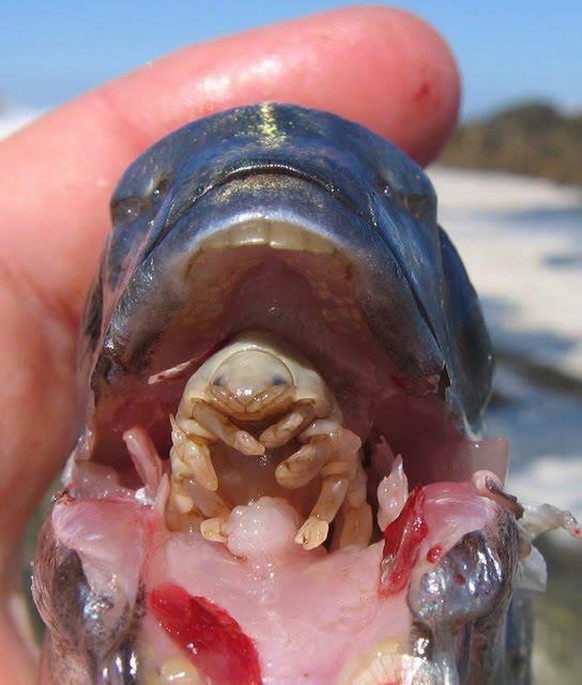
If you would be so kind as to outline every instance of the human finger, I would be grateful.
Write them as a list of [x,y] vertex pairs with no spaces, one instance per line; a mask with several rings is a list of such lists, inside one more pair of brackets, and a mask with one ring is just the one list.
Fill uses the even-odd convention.
[[439,35],[423,21],[401,10],[377,7],[359,7],[325,13],[194,46],[188,47],[108,84],[55,111],[6,143],[0,157],[0,178],[7,206],[2,209],[5,242],[13,262],[34,266],[34,274],[42,274],[44,294],[62,307],[63,314],[75,324],[109,224],[108,199],[115,184],[129,162],[158,138],[186,122],[226,107],[264,100],[292,102],[331,111],[361,123],[387,137],[424,164],[438,152],[455,124],[459,97],[459,81],[453,58]]

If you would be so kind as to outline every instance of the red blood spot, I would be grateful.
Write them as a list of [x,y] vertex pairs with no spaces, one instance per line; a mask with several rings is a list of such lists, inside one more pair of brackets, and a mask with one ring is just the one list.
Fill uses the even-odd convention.
[[424,81],[417,90],[414,95],[414,100],[418,103],[427,98],[431,90],[429,81]]
[[401,388],[404,388],[407,384],[406,380],[402,377],[395,374],[391,375],[391,379],[395,385]]
[[467,582],[466,577],[461,574],[457,574],[455,577],[455,579],[458,585],[464,586]]
[[[59,492],[53,497],[53,501],[56,505],[57,502],[60,505],[68,505],[73,504],[77,499],[71,495],[70,490],[70,486],[66,486],[63,490]],[[72,487],[75,487],[74,483]]]
[[257,652],[252,640],[242,632],[239,624],[223,609],[205,598],[192,596],[179,586],[167,583],[156,588],[150,593],[149,603],[154,615],[165,630],[187,655],[197,668],[215,685],[261,685],[262,682]]
[[389,525],[384,532],[384,545],[381,578],[380,583],[380,595],[385,596],[396,594],[405,588],[408,582],[419,553],[419,545],[428,533],[428,526],[424,517],[424,504],[425,496],[422,486],[417,486],[409,496],[405,505],[398,518]]
[[443,550],[441,545],[437,544],[430,548],[427,554],[426,558],[429,563],[436,563],[440,560],[442,556]]

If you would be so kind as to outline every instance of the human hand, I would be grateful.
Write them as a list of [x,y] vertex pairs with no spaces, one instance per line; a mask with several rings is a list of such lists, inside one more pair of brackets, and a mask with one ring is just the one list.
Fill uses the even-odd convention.
[[108,199],[125,166],[158,138],[191,120],[231,106],[266,100],[296,103],[330,111],[359,122],[391,139],[419,162],[426,163],[436,155],[451,132],[457,117],[459,85],[456,67],[445,45],[432,29],[409,14],[389,8],[359,7],[318,15],[187,48],[144,67],[56,109],[0,146],[0,199],[2,222],[0,257],[0,364],[5,376],[0,397],[1,468],[0,551],[0,683],[35,683],[35,656],[18,623],[21,589],[20,545],[25,524],[71,447],[77,427],[75,392],[75,347],[84,298],[96,269],[103,240],[109,228]]

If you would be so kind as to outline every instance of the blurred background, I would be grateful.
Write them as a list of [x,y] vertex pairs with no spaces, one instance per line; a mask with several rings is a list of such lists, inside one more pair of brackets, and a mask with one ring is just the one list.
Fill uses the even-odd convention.
[[[548,501],[582,515],[582,32],[582,4],[577,0],[513,2],[493,0],[487,3],[419,0],[398,3],[432,23],[448,41],[460,64],[464,86],[461,126],[453,141],[429,173],[439,192],[440,218],[460,250],[481,297],[497,350],[498,366],[488,425],[490,434],[505,434],[511,439],[512,467],[510,486],[526,502]],[[0,49],[0,136],[5,136],[37,115],[110,79],[187,44],[270,23],[355,3],[316,0],[279,3],[174,0],[170,5],[148,0],[121,3],[105,0],[99,3],[37,2],[26,0],[2,7],[3,28]],[[535,661],[536,682],[557,685],[579,684],[582,677],[582,653],[578,646],[582,622],[581,553],[564,535],[550,535],[542,544],[550,566],[549,591],[536,600],[537,626]]]

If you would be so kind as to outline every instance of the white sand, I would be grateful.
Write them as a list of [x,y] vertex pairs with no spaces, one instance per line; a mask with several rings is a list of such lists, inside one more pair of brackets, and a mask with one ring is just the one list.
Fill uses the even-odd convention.
[[[496,342],[582,379],[582,247],[575,237],[574,232],[555,228],[549,217],[546,224],[532,220],[531,231],[523,213],[580,211],[582,221],[582,190],[557,186],[547,181],[514,176],[507,174],[478,172],[434,167],[429,171],[439,197],[439,218],[459,250],[483,303]],[[574,264],[559,267],[548,265],[548,258],[567,255],[577,259]],[[582,224],[578,230],[578,241],[582,238]]]
[[[572,221],[582,221],[582,191],[574,188],[560,187],[550,182],[499,173],[490,173],[434,167],[428,171],[439,195],[439,218],[459,250],[482,301],[494,340],[501,347],[582,379],[582,225],[569,229],[553,226],[551,216],[572,211]],[[582,512],[582,450],[572,443],[569,457],[545,454],[531,460],[525,469],[510,471],[508,486],[524,502],[530,504],[551,503],[570,510],[579,516]],[[567,267],[552,267],[547,262],[548,257],[565,254],[578,255],[577,262]],[[528,226],[525,211],[532,220],[534,213],[547,213],[548,218]],[[565,534],[553,536],[555,541],[578,544]]]
[[445,212],[456,211],[464,211],[472,213],[482,211],[524,210],[575,207],[582,208],[582,192],[579,188],[558,185],[544,179],[537,179],[505,173],[449,168],[436,165],[428,168],[428,173],[437,190],[440,210]]

